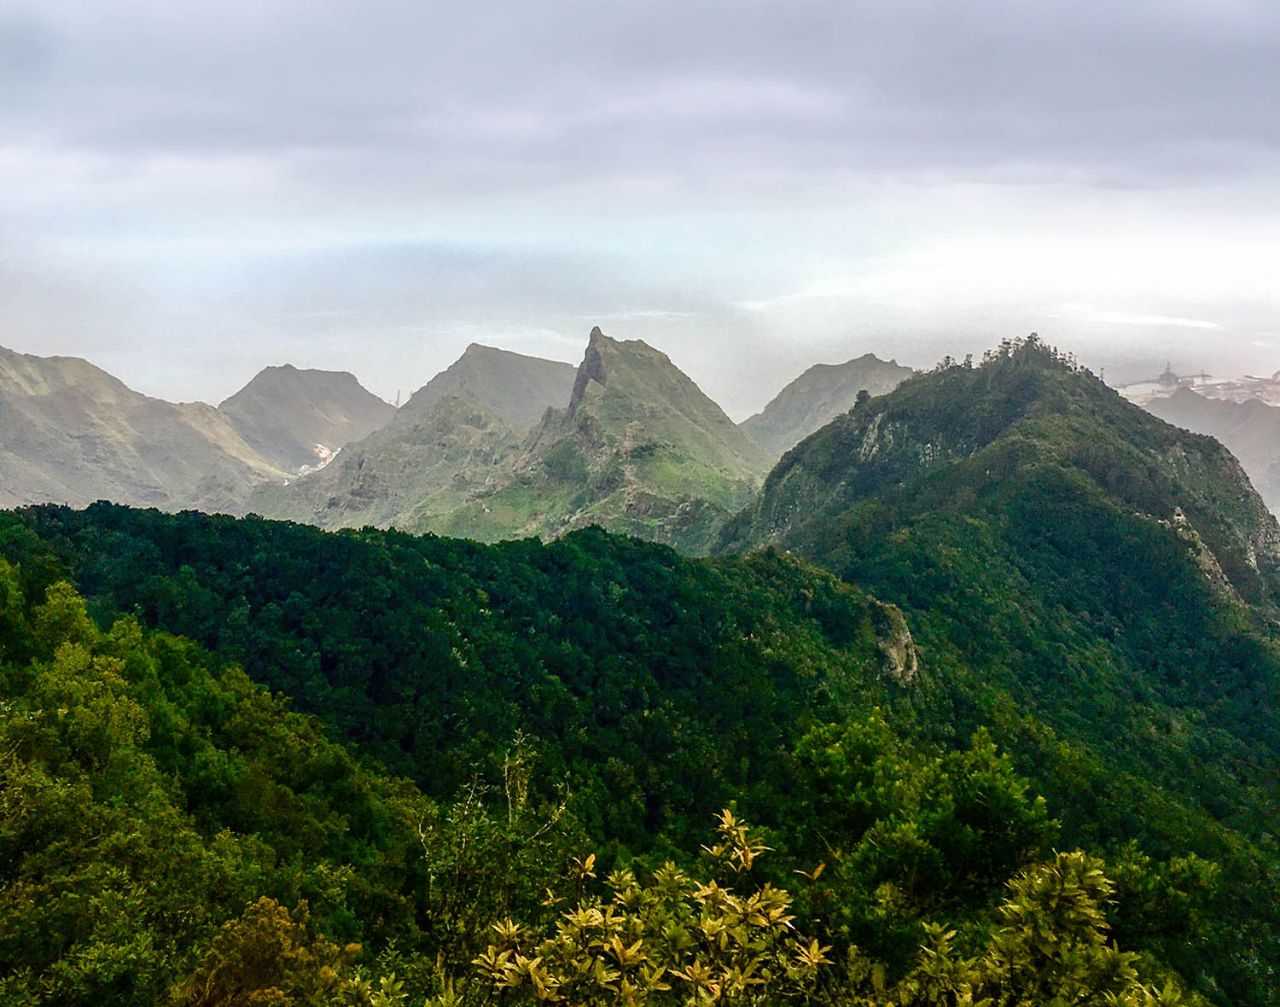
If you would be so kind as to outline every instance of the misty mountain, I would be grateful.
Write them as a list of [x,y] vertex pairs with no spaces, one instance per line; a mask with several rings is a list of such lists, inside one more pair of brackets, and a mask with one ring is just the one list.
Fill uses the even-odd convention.
[[263,369],[241,390],[221,403],[218,410],[252,448],[275,466],[290,472],[321,465],[347,443],[363,438],[386,423],[396,409],[364,388],[351,373],[296,368],[289,364]]
[[768,468],[768,456],[664,354],[640,341],[615,341],[594,328],[566,408],[548,412],[510,465],[505,481],[456,512],[424,523],[425,529],[486,540],[526,535],[553,537],[571,529],[592,524],[692,551],[705,550],[721,523],[748,502]]
[[776,459],[804,438],[824,426],[838,415],[854,407],[859,392],[865,391],[877,396],[890,391],[913,373],[911,369],[868,353],[841,364],[815,364],[787,385],[763,410],[744,421],[741,426],[756,442]]
[[1148,411],[1174,425],[1218,439],[1238,458],[1262,498],[1273,511],[1280,509],[1280,408],[1255,399],[1240,403],[1228,400],[1207,398],[1188,388],[1180,388],[1171,395],[1153,399],[1144,405]]
[[252,487],[265,480],[284,478],[285,472],[255,452],[225,416],[204,403],[173,404],[137,393],[103,370],[79,358],[30,356],[0,348],[0,506],[17,506],[42,502],[59,502],[82,506],[99,499],[166,509],[192,507],[210,511],[239,512]]
[[327,467],[284,485],[263,485],[252,497],[249,508],[268,516],[286,518],[330,528],[365,526],[417,528],[433,516],[460,508],[497,478],[498,465],[517,451],[526,432],[549,408],[563,404],[571,393],[576,370],[570,365],[472,344],[457,361],[418,390],[384,427],[348,447]]
[[451,398],[468,400],[483,408],[515,432],[524,434],[539,422],[548,407],[564,405],[573,387],[576,371],[571,364],[518,354],[510,351],[472,343],[455,363],[433,378],[413,395],[402,409],[406,415],[431,413],[441,401]]

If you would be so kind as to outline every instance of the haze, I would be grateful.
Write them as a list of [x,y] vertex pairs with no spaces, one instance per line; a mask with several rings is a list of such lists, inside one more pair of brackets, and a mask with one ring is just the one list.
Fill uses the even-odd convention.
[[0,9],[0,344],[31,353],[83,355],[152,395],[219,401],[268,363],[347,369],[388,400],[417,388],[474,340],[576,362],[592,324],[657,345],[739,419],[810,363],[873,351],[921,367],[1035,329],[1120,378],[1144,376],[1154,363],[1232,373],[1280,369],[1280,119],[1273,110],[1280,83],[1280,6],[1261,3],[648,3],[231,3],[196,5],[13,2]]

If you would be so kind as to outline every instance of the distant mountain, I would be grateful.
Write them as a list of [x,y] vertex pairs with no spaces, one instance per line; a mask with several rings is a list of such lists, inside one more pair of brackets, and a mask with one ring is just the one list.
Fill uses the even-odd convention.
[[1154,398],[1144,405],[1148,411],[1174,425],[1216,438],[1235,454],[1263,499],[1273,511],[1280,510],[1280,407],[1272,406],[1255,399],[1243,403],[1205,397],[1188,388],[1180,388],[1170,396]]
[[767,455],[664,354],[640,341],[616,341],[594,328],[566,409],[548,412],[517,456],[511,459],[506,479],[457,512],[426,521],[421,528],[486,540],[525,535],[552,537],[590,523],[694,552],[708,548],[720,524],[749,500],[770,464]]
[[255,376],[245,387],[219,405],[218,410],[258,453],[279,468],[294,472],[322,464],[347,443],[361,439],[387,423],[396,409],[362,387],[351,373],[296,368],[291,365],[266,368]]
[[576,371],[571,365],[472,344],[460,359],[417,391],[384,427],[348,447],[327,467],[284,485],[263,485],[251,498],[250,509],[271,517],[287,518],[328,528],[365,526],[418,528],[435,516],[460,508],[497,478],[498,465],[516,452],[527,430],[550,408],[568,400]]
[[892,360],[884,361],[869,353],[841,364],[815,364],[790,383],[758,413],[743,422],[741,427],[775,459],[840,414],[854,407],[859,392],[865,391],[874,396],[889,392],[914,372]]
[[548,538],[591,523],[691,550],[706,549],[725,520],[747,503],[768,468],[769,457],[663,354],[640,341],[613,341],[596,328],[579,368],[474,345],[453,365],[417,392],[384,428],[344,450],[334,464],[284,486],[262,486],[253,496],[250,508],[265,515],[333,527],[371,525],[454,535],[488,541],[535,535]]
[[99,499],[167,509],[189,508],[238,513],[253,486],[265,480],[283,478],[284,472],[258,454],[219,411],[203,403],[171,404],[137,393],[104,371],[79,358],[31,356],[0,348],[0,507],[59,501],[80,507]]
[[573,387],[576,371],[572,365],[472,343],[455,363],[435,377],[413,395],[403,408],[406,415],[430,413],[441,402],[450,398],[468,400],[482,407],[512,430],[524,434],[539,422],[547,408],[565,403]]

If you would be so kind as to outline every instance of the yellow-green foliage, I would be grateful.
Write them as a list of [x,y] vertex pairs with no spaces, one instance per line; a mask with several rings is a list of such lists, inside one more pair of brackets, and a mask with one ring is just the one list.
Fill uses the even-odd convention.
[[[606,896],[584,899],[560,915],[551,934],[540,936],[508,918],[494,925],[496,940],[473,963],[497,991],[520,1001],[579,1004],[750,1004],[805,997],[816,988],[821,967],[830,965],[829,948],[795,933],[789,893],[766,883],[758,888],[743,884],[755,860],[765,849],[730,812],[724,811],[718,827],[719,842],[707,852],[738,884],[696,880],[669,862],[642,884],[630,870],[617,871],[608,878]],[[582,861],[578,882],[594,876],[594,856]]]
[[[1153,986],[1140,972],[1138,956],[1110,943],[1105,907],[1115,890],[1098,860],[1080,852],[1062,853],[1019,874],[1011,882],[990,926],[970,926],[966,934],[929,922],[919,928],[914,966],[894,979],[888,967],[851,946],[842,961],[832,960],[832,947],[796,931],[789,892],[754,880],[751,869],[768,848],[728,810],[721,813],[716,845],[704,849],[722,880],[698,880],[669,862],[642,882],[629,870],[609,876],[604,894],[580,899],[561,913],[549,931],[528,927],[508,918],[493,924],[495,939],[472,964],[503,1003],[699,1007],[788,1003],[814,1003],[860,1007],[1063,1007],[1088,1004],[1121,1007],[1174,1007],[1191,1002],[1171,980]],[[571,882],[577,889],[594,877],[594,856],[581,861]]]

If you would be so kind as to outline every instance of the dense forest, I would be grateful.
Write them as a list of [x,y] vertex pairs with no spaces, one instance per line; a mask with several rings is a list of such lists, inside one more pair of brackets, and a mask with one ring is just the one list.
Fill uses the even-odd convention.
[[[529,540],[492,546],[386,532],[325,533],[289,524],[95,506],[83,512],[43,507],[0,518],[5,771],[0,1003],[435,1003],[564,1002],[1067,1003],[1267,1003],[1275,987],[1265,938],[1276,860],[1246,823],[1221,821],[1134,765],[1112,773],[1123,753],[1049,725],[1000,676],[979,677],[924,628],[911,645],[898,609],[778,551],[691,562],[664,548],[587,529],[548,545]],[[1222,779],[1222,800],[1248,805],[1236,782]],[[902,663],[903,647],[920,650],[919,668]]]

